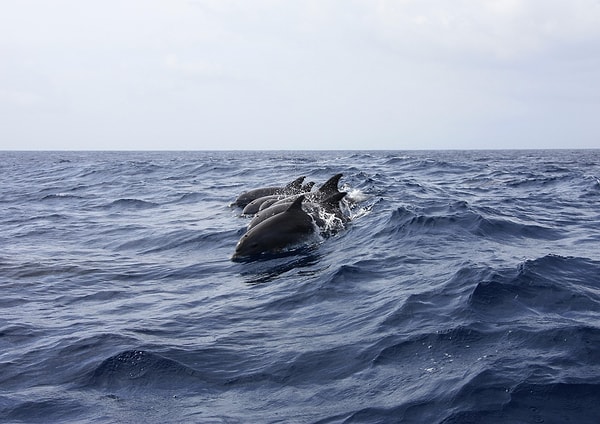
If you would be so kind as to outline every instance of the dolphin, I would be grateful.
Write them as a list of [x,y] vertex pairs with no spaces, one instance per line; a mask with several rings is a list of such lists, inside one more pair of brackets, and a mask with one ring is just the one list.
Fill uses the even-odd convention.
[[261,203],[261,204],[259,208],[259,212],[263,210],[268,208],[281,199],[268,199]]
[[248,226],[248,230],[254,227],[260,223],[273,216],[281,213],[286,211],[290,206],[296,198],[284,203],[278,203],[260,211],[253,217]]
[[[340,193],[338,186],[339,180],[344,174],[338,173],[325,182],[317,191],[306,193],[306,199],[313,202],[319,202],[332,196]],[[284,203],[288,203],[293,200],[299,195],[293,194],[280,200],[279,200],[272,204],[272,206]]]
[[[340,192],[333,194],[317,203],[326,213],[334,215],[337,218],[344,223],[349,221],[349,217],[345,216],[340,208],[339,202],[349,193],[345,192]],[[316,223],[321,226],[318,222]]]
[[301,186],[303,187],[301,188],[302,192],[310,192],[315,184],[315,182],[311,182],[313,181],[307,183]]
[[[339,203],[347,194],[347,192],[340,192],[329,197],[319,202],[304,202],[303,204],[308,210],[309,215],[311,215],[317,226],[321,227],[325,226],[323,220],[319,215],[319,209],[323,209],[326,213],[333,214],[343,222],[347,221],[339,207]],[[258,212],[251,221],[248,226],[248,230],[254,227],[260,223],[273,216],[281,213],[287,210],[293,202],[295,198],[291,198],[287,203],[279,203],[271,206]]]
[[309,211],[319,229],[322,236],[328,237],[336,233],[343,228],[346,223],[350,221],[350,218],[344,214],[340,207],[340,202],[347,194],[347,192],[341,192],[332,195],[318,203],[311,203],[319,206]]
[[266,201],[270,201],[275,202],[279,200],[283,199],[287,196],[276,194],[273,195],[263,196],[253,200],[245,206],[242,212],[243,215],[253,215],[257,213],[260,209],[260,208]]
[[[242,213],[244,215],[255,215],[258,211],[263,209],[280,200],[287,198],[289,194],[292,194],[293,189],[287,194],[276,194],[265,196],[260,197],[252,201],[245,206]],[[303,185],[297,190],[297,194],[305,193],[310,191],[315,183],[314,182],[310,182]]]
[[240,207],[244,207],[254,200],[261,197],[278,194],[283,195],[289,195],[299,193],[302,188],[302,183],[306,177],[302,176],[282,187],[267,187],[255,189],[240,194],[233,204]]
[[325,182],[317,191],[311,194],[311,200],[319,201],[327,198],[333,195],[340,193],[338,186],[339,181],[343,175],[342,173],[338,173]]
[[277,253],[294,246],[307,240],[315,233],[315,226],[312,217],[302,209],[302,203],[305,195],[301,195],[283,212],[270,217],[249,230],[242,236],[237,245],[232,260],[242,260],[246,258],[250,258],[257,257],[265,253]]

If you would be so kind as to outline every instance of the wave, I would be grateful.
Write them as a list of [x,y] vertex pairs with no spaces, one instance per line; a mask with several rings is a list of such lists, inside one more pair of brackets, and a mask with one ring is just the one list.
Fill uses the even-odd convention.
[[54,194],[45,195],[41,200],[43,201],[54,200],[63,200],[84,199],[84,197],[67,193],[56,193]]
[[197,386],[203,384],[203,374],[177,361],[146,350],[129,350],[105,359],[89,376],[88,386],[99,388],[107,388],[111,390],[145,388],[159,389],[180,388],[184,386]]
[[[487,217],[471,208],[464,202],[456,202],[445,207],[428,209],[434,214],[420,213],[416,210],[405,207],[400,207],[393,211],[384,229],[379,231],[378,236],[384,236],[390,234],[407,237],[428,234],[443,234],[455,236],[462,234],[468,234],[498,241],[517,238],[528,238],[544,240],[557,240],[564,237],[564,233],[561,229],[547,227],[536,223],[522,223],[513,218]],[[421,210],[422,213],[429,210]]]
[[206,196],[206,193],[202,193],[194,192],[192,193],[187,193],[183,194],[175,201],[172,203],[179,203],[184,204],[188,203],[191,204],[199,202],[205,202],[208,200]]
[[440,422],[446,424],[472,422],[498,423],[515,422],[557,423],[572,422],[591,423],[595,422],[600,414],[600,384],[595,383],[557,382],[546,384],[536,384],[525,381],[514,387],[491,386],[486,380],[479,379],[461,393],[461,398],[468,396],[472,399],[464,408],[454,407],[455,411]]
[[132,235],[130,239],[115,246],[115,250],[134,250],[142,254],[148,254],[164,252],[172,250],[191,250],[205,246],[211,246],[221,243],[238,232],[235,230],[226,230],[226,231],[214,229],[198,230],[182,229],[180,230],[173,230],[163,234],[150,234],[146,231],[140,231],[141,237],[136,237]]
[[265,382],[278,384],[295,385],[307,384],[324,379],[328,381],[340,380],[349,377],[364,368],[364,364],[355,356],[355,346],[351,345],[313,351],[306,351],[298,354],[286,361],[280,361],[257,371],[242,375],[228,380],[226,386],[246,385],[250,383],[258,385]]
[[509,270],[494,274],[491,278],[484,281],[478,282],[470,298],[470,304],[479,311],[486,314],[496,310],[504,312],[509,311],[513,314],[519,312],[529,314],[533,311],[558,313],[564,316],[579,312],[586,312],[600,308],[600,290],[595,283],[600,272],[600,263],[584,258],[570,258],[553,255],[548,255],[538,259],[526,261],[520,264],[515,271]]
[[[30,423],[37,422],[41,423],[48,422],[76,422],[81,421],[81,417],[84,416],[88,409],[85,405],[78,401],[66,398],[59,397],[49,389],[39,389],[35,390],[30,390],[26,395],[6,397],[0,395],[0,416],[7,422],[25,422]],[[39,397],[39,400],[30,400],[35,397]]]
[[103,207],[106,209],[129,210],[137,210],[154,208],[160,205],[150,201],[146,201],[138,199],[130,198],[123,198],[111,202]]

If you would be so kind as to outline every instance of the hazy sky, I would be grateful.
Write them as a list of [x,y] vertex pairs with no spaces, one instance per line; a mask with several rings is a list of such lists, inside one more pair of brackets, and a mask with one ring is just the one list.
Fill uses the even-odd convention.
[[0,149],[452,149],[475,148],[600,148],[600,0],[187,0],[0,0]]

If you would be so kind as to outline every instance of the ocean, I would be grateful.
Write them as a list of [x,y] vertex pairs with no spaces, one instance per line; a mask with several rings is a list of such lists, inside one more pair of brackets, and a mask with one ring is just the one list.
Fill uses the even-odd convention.
[[[600,423],[600,150],[522,151],[20,152],[0,152],[0,423],[62,422],[127,423]],[[318,186],[336,173],[344,173],[339,185],[353,201],[346,206],[351,219],[344,228],[298,254],[236,263],[230,259],[249,221],[232,203],[243,190],[285,184],[301,175]]]

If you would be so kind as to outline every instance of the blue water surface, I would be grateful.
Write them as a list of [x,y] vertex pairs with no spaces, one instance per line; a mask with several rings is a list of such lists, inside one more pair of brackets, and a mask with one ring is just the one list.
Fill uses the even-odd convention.
[[[597,423],[600,415],[600,151],[271,152],[0,152],[0,422],[385,423]],[[344,173],[340,185],[352,199],[347,227],[304,252],[268,260],[240,263],[229,260],[249,220],[230,205],[242,191],[263,186],[282,185],[302,175],[319,185],[338,172]]]

